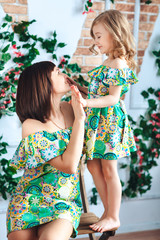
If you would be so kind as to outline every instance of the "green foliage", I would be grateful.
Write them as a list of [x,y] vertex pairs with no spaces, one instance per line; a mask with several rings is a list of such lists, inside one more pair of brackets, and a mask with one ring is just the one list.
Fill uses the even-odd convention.
[[[160,50],[156,50],[158,51],[152,51],[153,54],[156,58],[156,65],[158,66],[158,70],[157,74],[160,75]],[[160,43],[160,42],[159,41],[159,43]]]
[[90,203],[96,205],[97,205],[97,201],[98,195],[97,189],[95,188],[96,187],[92,188],[92,197],[90,199]]
[[[148,101],[148,107],[143,117],[141,114],[137,122],[135,122],[130,116],[129,118],[131,122],[137,148],[137,152],[131,153],[131,161],[129,165],[130,171],[130,177],[127,183],[127,186],[123,187],[123,195],[126,195],[128,197],[136,197],[140,193],[141,195],[149,190],[150,190],[152,182],[152,177],[149,171],[155,166],[157,166],[157,161],[160,155],[160,114],[159,109],[160,93],[160,89],[156,89],[150,88],[146,90],[148,91],[144,91],[140,94]],[[123,164],[120,168],[124,168]],[[124,166],[128,168],[128,165]]]
[[13,176],[17,173],[15,169],[9,166],[9,161],[7,159],[3,158],[1,158],[1,156],[7,153],[7,148],[8,144],[6,142],[2,142],[2,135],[0,138],[0,193],[5,200],[7,199],[7,193],[10,194],[15,186],[16,186],[19,180],[19,177],[15,177]]

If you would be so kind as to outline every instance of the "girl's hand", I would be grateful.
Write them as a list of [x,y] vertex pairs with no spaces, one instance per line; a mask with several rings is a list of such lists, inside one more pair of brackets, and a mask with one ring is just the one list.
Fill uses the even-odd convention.
[[75,86],[71,86],[71,94],[72,92],[71,99],[71,103],[73,108],[74,114],[76,119],[85,119],[85,113],[82,105],[79,100],[77,93],[77,90]]

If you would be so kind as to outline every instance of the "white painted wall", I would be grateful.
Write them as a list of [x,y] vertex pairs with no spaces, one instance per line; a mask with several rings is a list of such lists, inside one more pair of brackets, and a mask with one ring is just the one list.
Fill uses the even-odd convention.
[[[61,0],[58,1],[54,0],[45,0],[45,5],[43,0],[33,0],[35,1],[28,0],[29,14],[29,20],[36,19],[38,23],[34,23],[30,30],[35,34],[36,33],[44,37],[48,37],[48,32],[56,30],[58,34],[58,40],[69,44],[61,51],[58,52],[59,56],[66,54],[72,55],[76,48],[78,40],[80,36],[82,26],[85,18],[77,8],[80,4],[81,0],[76,1],[72,0],[65,1]],[[121,226],[118,231],[119,233],[137,231],[160,228],[160,179],[159,175],[160,169],[160,165],[152,170],[153,182],[151,190],[141,197],[134,199],[123,199],[120,212]],[[151,53],[153,45],[156,49],[158,46],[157,41],[158,43],[159,32],[158,23],[160,20],[160,15],[159,15],[147,50],[146,51],[141,71],[139,74],[140,83],[132,87],[130,93],[128,93],[125,100],[128,113],[136,118],[141,114],[143,114],[145,105],[140,94],[142,90],[151,86],[156,87],[159,83],[159,78],[156,74],[155,60]],[[9,143],[7,158],[11,158],[21,138],[21,127],[18,119],[15,115],[11,117],[4,116],[0,121],[0,136],[2,133],[4,137],[3,139]],[[0,198],[0,221],[1,225],[0,232],[0,240],[6,240],[5,214],[8,203],[8,201],[4,201]],[[85,175],[86,188],[88,196],[91,196],[91,186],[93,186],[92,179],[86,168]],[[100,199],[97,206],[90,206],[90,210],[94,212],[99,216],[103,213],[103,208]],[[119,170],[119,173],[122,180],[127,179],[128,173],[126,170]],[[47,60],[45,55],[42,53],[38,60]],[[0,17],[4,14],[2,9],[0,7]]]

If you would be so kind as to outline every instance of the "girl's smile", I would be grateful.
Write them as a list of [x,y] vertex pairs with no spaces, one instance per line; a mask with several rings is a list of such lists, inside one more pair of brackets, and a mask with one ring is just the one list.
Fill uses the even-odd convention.
[[112,45],[113,41],[113,40],[111,35],[104,25],[101,23],[97,23],[93,28],[94,40],[95,44],[100,50],[102,54],[107,54],[111,51],[113,44]]

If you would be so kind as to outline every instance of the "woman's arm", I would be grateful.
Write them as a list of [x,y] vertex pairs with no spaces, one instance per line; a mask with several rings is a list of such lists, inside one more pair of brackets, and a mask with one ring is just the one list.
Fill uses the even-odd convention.
[[76,172],[78,164],[79,163],[82,152],[84,137],[84,128],[85,114],[82,105],[79,101],[79,96],[78,89],[75,88],[77,87],[72,87],[72,97],[72,105],[75,117],[75,119],[72,127],[72,131],[71,135],[70,140],[65,151],[62,155],[50,160],[49,163],[56,168],[67,173],[71,174]]

